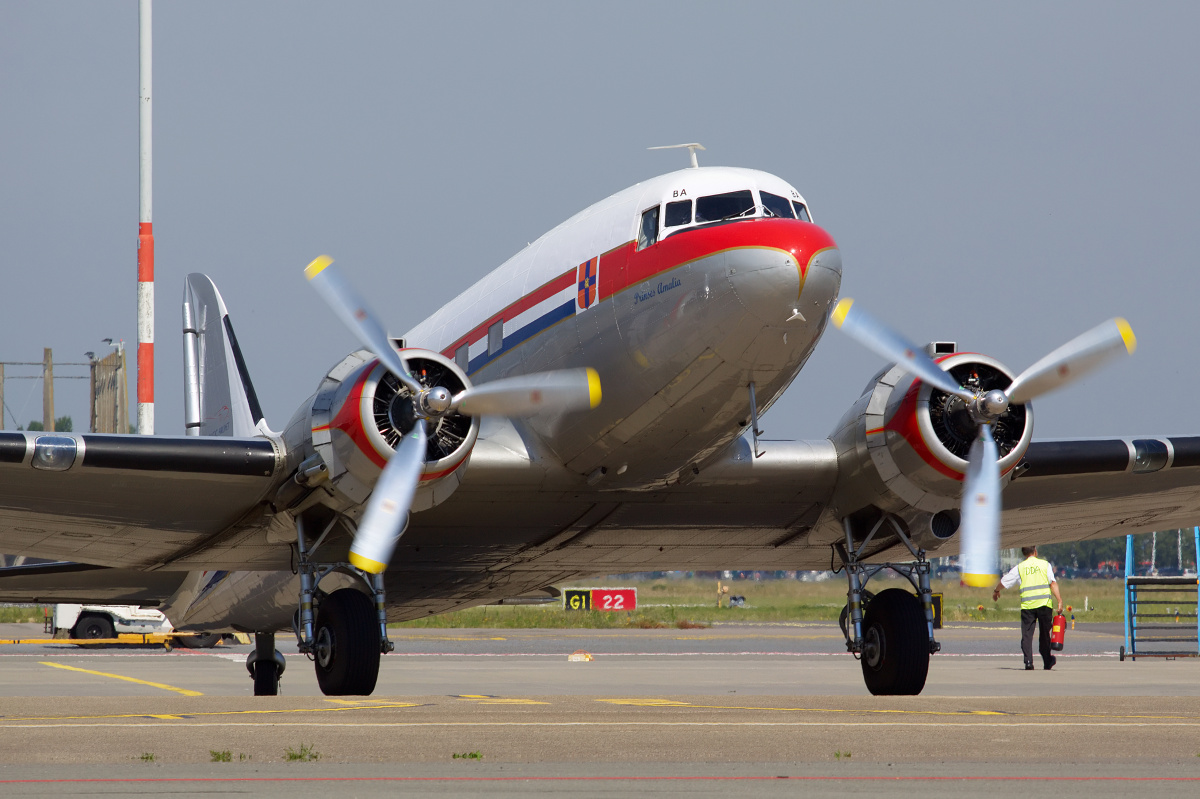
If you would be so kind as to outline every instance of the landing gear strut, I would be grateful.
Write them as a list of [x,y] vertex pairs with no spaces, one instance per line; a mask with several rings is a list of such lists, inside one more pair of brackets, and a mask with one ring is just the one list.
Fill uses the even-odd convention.
[[[834,545],[849,582],[847,623],[843,626],[848,650],[860,660],[866,686],[873,695],[916,695],[922,691],[927,677],[930,654],[940,651],[941,645],[934,638],[930,565],[923,550],[915,548],[895,516],[884,514],[856,548],[849,518],[843,521],[846,542]],[[887,523],[916,559],[909,563],[864,564],[861,560],[871,541]],[[872,576],[888,568],[907,578],[916,591],[916,596],[900,588],[890,588],[873,595],[864,588]]]
[[[311,548],[307,547],[303,518],[297,517],[297,539],[298,569],[301,585],[299,608],[293,623],[299,650],[314,661],[318,683],[325,695],[371,695],[376,685],[381,654],[394,650],[394,644],[387,638],[386,599],[382,574],[368,574],[347,563],[318,563],[310,559],[338,520],[353,529],[352,522],[336,516],[326,527]],[[335,571],[355,576],[363,581],[370,595],[353,588],[343,588],[326,595],[317,588],[322,578]],[[314,618],[314,602],[318,606]]]

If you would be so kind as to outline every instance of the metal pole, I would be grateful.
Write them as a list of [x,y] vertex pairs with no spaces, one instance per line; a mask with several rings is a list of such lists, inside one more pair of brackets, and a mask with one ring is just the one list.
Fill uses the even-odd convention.
[[138,433],[145,435],[154,434],[154,243],[152,228],[152,106],[151,98],[152,74],[151,0],[139,0],[140,101],[139,106],[140,158],[140,213],[138,247],[137,332],[137,371]]
[[53,384],[53,364],[51,348],[44,348],[43,375],[43,428],[45,432],[55,432]]
[[1133,571],[1134,552],[1133,535],[1127,535],[1126,548],[1125,581],[1124,607],[1125,613],[1125,647],[1126,653],[1132,653],[1131,640],[1131,627],[1132,621],[1131,616],[1129,579],[1132,575]]

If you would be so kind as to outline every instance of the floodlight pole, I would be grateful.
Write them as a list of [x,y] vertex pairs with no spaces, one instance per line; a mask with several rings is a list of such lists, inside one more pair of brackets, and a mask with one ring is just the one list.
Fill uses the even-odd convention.
[[154,433],[154,241],[152,227],[152,51],[151,0],[139,0],[139,44],[140,78],[139,120],[140,144],[140,212],[137,269],[137,434],[149,435]]

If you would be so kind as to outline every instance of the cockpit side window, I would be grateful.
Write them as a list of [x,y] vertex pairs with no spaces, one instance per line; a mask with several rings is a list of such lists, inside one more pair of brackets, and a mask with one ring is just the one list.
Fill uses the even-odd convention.
[[690,224],[692,220],[692,200],[685,200],[667,203],[665,212],[664,227],[668,228],[683,225]]
[[803,203],[793,200],[792,202],[794,206],[797,218],[803,221],[811,222],[807,209]]
[[660,206],[656,206],[643,212],[642,213],[638,236],[638,241],[637,250],[641,250],[653,245],[657,242],[658,234],[658,227]]
[[792,207],[790,203],[786,198],[763,191],[760,191],[763,206],[766,212],[765,216],[770,216],[790,219],[794,218]]
[[695,219],[697,223],[720,221],[740,217],[747,217],[752,215],[756,207],[751,191],[743,190],[701,197],[696,200],[696,208]]

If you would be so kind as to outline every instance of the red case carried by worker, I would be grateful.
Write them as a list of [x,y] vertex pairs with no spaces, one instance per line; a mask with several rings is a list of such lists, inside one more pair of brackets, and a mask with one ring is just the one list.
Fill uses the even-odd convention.
[[1066,624],[1066,619],[1064,615],[1060,613],[1053,616],[1052,628],[1050,634],[1051,649],[1061,651],[1064,647]]

